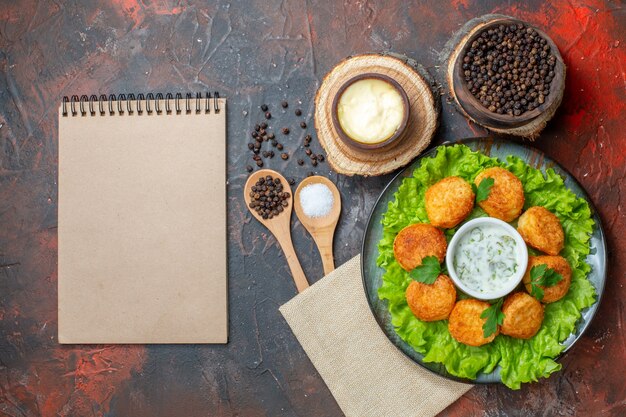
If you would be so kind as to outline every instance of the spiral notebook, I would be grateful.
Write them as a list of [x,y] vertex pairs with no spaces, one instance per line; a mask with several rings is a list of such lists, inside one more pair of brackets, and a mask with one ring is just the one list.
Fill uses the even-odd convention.
[[226,170],[226,101],[217,94],[137,95],[65,97],[59,111],[58,302],[58,336],[61,343],[227,343]]

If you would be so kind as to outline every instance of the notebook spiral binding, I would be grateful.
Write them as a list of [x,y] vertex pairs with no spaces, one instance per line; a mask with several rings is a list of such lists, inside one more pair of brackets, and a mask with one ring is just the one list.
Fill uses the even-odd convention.
[[[171,101],[174,101],[174,111],[178,114],[182,113],[181,101],[184,101],[184,108],[186,115],[195,110],[195,114],[211,112],[211,99],[213,103],[213,111],[218,114],[221,110],[219,106],[219,92],[215,91],[212,96],[208,91],[203,97],[202,93],[196,93],[194,99],[191,93],[186,93],[184,99],[181,93],[167,93],[164,97],[163,93],[133,94],[103,95],[80,95],[64,96],[62,103],[62,114],[65,118],[69,115],[76,116],[80,113],[81,117],[88,115],[94,116],[98,113],[103,117],[108,110],[110,116],[117,114],[122,115],[127,114],[132,116],[135,112],[140,116],[144,111],[142,105],[145,101],[145,112],[150,115],[154,112],[162,115],[161,101],[165,101],[165,111],[167,115],[172,113]],[[126,106],[122,105],[125,100]]]

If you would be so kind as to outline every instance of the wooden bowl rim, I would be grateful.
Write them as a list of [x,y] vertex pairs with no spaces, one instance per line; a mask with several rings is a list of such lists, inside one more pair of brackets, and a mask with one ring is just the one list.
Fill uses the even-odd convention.
[[[346,145],[360,149],[371,150],[386,148],[395,143],[402,135],[406,129],[408,123],[410,111],[410,103],[406,92],[400,83],[386,74],[371,72],[366,73],[362,73],[350,78],[341,85],[333,99],[331,110],[332,122],[339,137]],[[348,136],[343,129],[339,121],[337,113],[337,107],[340,99],[346,89],[356,82],[361,80],[374,78],[386,82],[396,89],[402,98],[404,114],[400,125],[393,135],[384,141],[376,144],[368,144],[360,142]]]
[[[459,103],[468,114],[476,120],[485,118],[496,127],[517,127],[537,118],[551,107],[557,98],[559,89],[563,87],[564,78],[556,76],[562,72],[565,65],[559,50],[555,43],[545,32],[531,24],[522,20],[509,17],[507,18],[497,18],[486,23],[465,40],[463,45],[456,58],[453,73],[453,89]],[[555,74],[553,80],[558,82],[551,82],[549,93],[545,102],[528,113],[528,111],[519,116],[502,115],[488,111],[469,90],[465,81],[462,68],[463,57],[471,45],[484,31],[501,24],[513,24],[521,24],[534,30],[546,41],[556,58],[556,62],[554,70]],[[456,92],[460,89],[466,94],[461,96]]]

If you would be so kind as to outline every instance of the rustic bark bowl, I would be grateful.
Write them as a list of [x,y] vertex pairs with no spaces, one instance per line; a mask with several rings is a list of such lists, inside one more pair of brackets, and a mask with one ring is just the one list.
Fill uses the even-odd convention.
[[[454,98],[465,114],[477,123],[491,130],[522,136],[532,137],[536,136],[554,114],[562,99],[565,82],[565,65],[557,46],[545,32],[523,21],[508,17],[494,19],[477,25],[469,31],[467,35],[463,38],[454,50],[449,63],[449,81]],[[464,78],[463,63],[463,58],[473,42],[485,31],[502,24],[520,24],[533,29],[546,41],[550,48],[550,52],[555,56],[556,60],[554,71],[555,74],[550,84],[550,89],[545,101],[533,110],[525,112],[519,116],[495,113],[488,110],[480,102],[470,91]]]
[[[332,118],[333,124],[337,133],[340,138],[346,145],[360,149],[367,150],[381,149],[390,147],[395,144],[402,137],[408,123],[410,107],[408,96],[402,86],[394,79],[384,74],[370,72],[360,74],[353,77],[346,81],[339,89],[333,100],[332,107]],[[358,81],[366,79],[375,79],[383,81],[392,86],[400,95],[402,99],[404,115],[401,122],[394,134],[382,142],[370,144],[357,141],[349,136],[343,129],[338,117],[338,106],[341,98],[346,89]]]

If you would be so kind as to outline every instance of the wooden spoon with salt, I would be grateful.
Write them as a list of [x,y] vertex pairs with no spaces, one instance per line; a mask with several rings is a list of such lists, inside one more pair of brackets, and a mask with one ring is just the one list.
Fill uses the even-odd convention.
[[[333,250],[333,238],[335,230],[341,211],[341,199],[339,191],[333,182],[326,178],[321,176],[312,176],[303,180],[299,185],[294,195],[294,208],[298,218],[313,238],[317,246],[321,256],[325,275],[331,272],[335,269],[334,263]],[[329,188],[333,197],[333,203],[329,213],[321,217],[311,217],[306,214],[302,206],[300,199],[300,194],[305,187],[314,184],[323,184]]]
[[275,171],[267,169],[263,169],[255,172],[249,177],[245,185],[244,192],[244,197],[247,207],[255,218],[260,222],[266,226],[275,237],[280,245],[284,253],[291,271],[298,292],[304,291],[309,285],[303,270],[297,256],[292,242],[290,225],[292,208],[294,199],[292,195],[287,199],[288,203],[283,212],[271,219],[263,219],[256,211],[250,207],[251,198],[249,194],[253,185],[261,178],[269,175],[275,178],[279,178],[283,185],[285,191],[291,190],[287,181],[282,175]]

